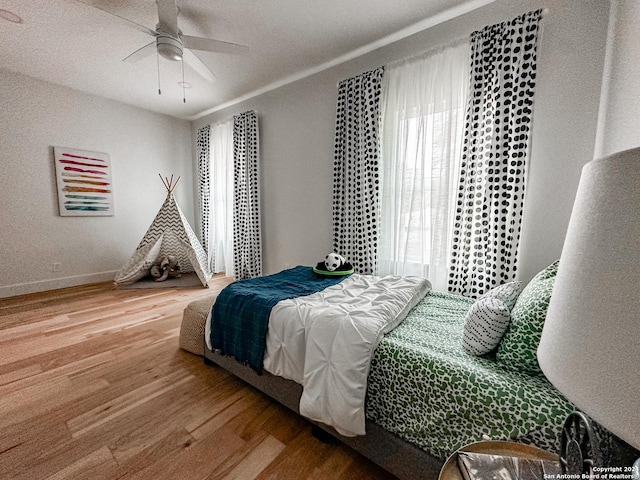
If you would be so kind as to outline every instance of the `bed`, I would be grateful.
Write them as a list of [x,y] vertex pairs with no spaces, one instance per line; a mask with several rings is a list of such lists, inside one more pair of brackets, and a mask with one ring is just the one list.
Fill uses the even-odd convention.
[[[405,305],[396,308],[391,321],[378,328],[367,341],[372,344],[369,361],[366,367],[363,432],[358,431],[359,423],[347,423],[346,427],[331,420],[319,421],[305,410],[303,382],[308,372],[290,372],[269,359],[269,343],[282,344],[283,326],[269,322],[267,337],[272,328],[275,338],[266,339],[264,371],[244,360],[239,362],[219,345],[211,345],[211,335],[216,329],[215,314],[216,301],[209,312],[201,311],[200,316],[206,315],[207,329],[202,353],[206,362],[219,365],[289,408],[311,419],[316,431],[328,433],[361,453],[400,479],[436,478],[446,458],[462,446],[488,437],[495,440],[509,439],[535,445],[549,451],[559,452],[561,428],[565,418],[574,408],[536,369],[537,363],[526,356],[522,358],[521,337],[532,331],[539,336],[538,328],[531,328],[531,317],[526,315],[524,333],[515,322],[508,326],[504,338],[516,343],[515,355],[501,345],[482,355],[471,355],[461,340],[468,333],[469,313],[480,301],[450,294],[438,293],[415,282],[408,287],[418,292],[403,299]],[[557,264],[539,273],[518,297],[513,296],[509,310],[515,312],[534,309],[540,331],[546,310],[538,304],[531,306],[531,291],[535,301],[548,304]],[[280,310],[299,310],[316,316],[305,322],[315,324],[327,313],[315,303],[302,307],[298,303],[302,297],[287,297],[276,304]],[[349,301],[336,301],[331,292],[346,284],[343,280],[304,297],[320,297],[326,303],[344,307]],[[360,302],[355,310],[363,310],[361,302],[372,304],[356,281],[353,302]],[[394,277],[377,290],[379,297],[397,289],[391,283]],[[317,403],[319,393],[311,388],[311,403]],[[371,276],[355,276],[356,280],[367,282]],[[328,336],[340,337],[346,334],[333,331]],[[316,338],[306,331],[299,338]],[[297,323],[289,319],[285,323]]]

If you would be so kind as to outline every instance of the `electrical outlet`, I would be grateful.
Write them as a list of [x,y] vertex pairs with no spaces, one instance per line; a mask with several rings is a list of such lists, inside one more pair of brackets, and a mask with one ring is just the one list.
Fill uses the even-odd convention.
[[54,262],[53,264],[52,262],[51,271],[54,272],[59,272],[61,268],[61,263],[59,262]]

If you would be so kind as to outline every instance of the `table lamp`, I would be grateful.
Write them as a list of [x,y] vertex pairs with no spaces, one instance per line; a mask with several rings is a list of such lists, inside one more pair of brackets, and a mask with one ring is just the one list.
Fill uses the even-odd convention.
[[583,169],[537,354],[541,369],[552,384],[581,411],[635,449],[640,449],[640,148],[634,148],[591,161]]

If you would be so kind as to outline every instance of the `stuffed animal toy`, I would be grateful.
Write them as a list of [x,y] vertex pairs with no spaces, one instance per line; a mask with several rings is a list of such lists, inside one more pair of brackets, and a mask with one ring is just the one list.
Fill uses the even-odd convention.
[[345,264],[345,258],[340,255],[334,252],[328,254],[325,258],[325,267],[327,271],[334,271],[340,267]]
[[342,256],[334,252],[327,254],[325,260],[317,263],[316,267],[312,268],[314,273],[322,277],[331,277],[349,275],[354,273],[354,266]]
[[177,257],[170,255],[157,260],[156,261],[150,270],[150,274],[153,279],[158,282],[163,281],[170,277],[173,278],[178,278],[181,276],[180,272],[180,268],[177,262]]

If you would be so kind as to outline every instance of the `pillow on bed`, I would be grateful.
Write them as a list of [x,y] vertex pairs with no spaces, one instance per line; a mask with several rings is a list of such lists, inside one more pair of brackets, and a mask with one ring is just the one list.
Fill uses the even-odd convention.
[[509,310],[513,308],[521,291],[522,282],[518,281],[510,282],[495,287],[488,292],[480,296],[479,299],[490,297],[498,299],[505,303]]
[[534,278],[535,279],[540,280],[552,278],[556,277],[558,271],[559,259],[538,273]]
[[494,288],[477,299],[466,314],[462,342],[464,350],[469,354],[479,356],[488,353],[496,348],[508,327],[510,319],[510,311],[516,302],[521,286],[521,282],[510,282]]
[[558,262],[554,263],[540,272],[532,279],[519,296],[514,307],[511,312],[511,322],[498,348],[496,360],[510,370],[528,373],[541,373],[537,360],[537,351],[557,272]]

